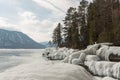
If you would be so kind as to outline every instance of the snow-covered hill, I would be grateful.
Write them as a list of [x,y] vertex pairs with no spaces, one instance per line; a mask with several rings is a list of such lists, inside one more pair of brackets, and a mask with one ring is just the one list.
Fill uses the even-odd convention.
[[25,34],[21,32],[13,31],[11,31],[0,29],[0,48],[44,48],[46,47],[36,42],[29,37]]

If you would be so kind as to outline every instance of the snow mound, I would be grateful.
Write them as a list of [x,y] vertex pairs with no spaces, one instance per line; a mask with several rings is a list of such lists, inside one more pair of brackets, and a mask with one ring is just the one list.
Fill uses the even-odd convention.
[[96,55],[96,51],[102,46],[99,44],[95,44],[93,45],[89,45],[84,51],[84,53],[91,55]]
[[120,63],[113,62],[101,61],[88,61],[90,62],[85,62],[85,65],[88,66],[89,70],[95,75],[103,77],[103,76],[107,76],[112,77],[112,76],[118,79],[120,79]]
[[99,61],[101,59],[96,55],[87,55],[85,59],[85,61]]
[[45,62],[36,61],[37,62],[33,62],[28,64],[23,64],[13,68],[9,69],[2,73],[0,73],[0,80],[95,80],[95,78],[88,72],[83,68],[79,66],[70,64],[62,63]]
[[[82,53],[78,56],[79,58],[70,59],[72,60],[72,64],[77,64],[75,65],[83,64],[85,60],[86,54],[84,53]],[[76,54],[75,56],[77,57]],[[73,56],[72,55],[72,57],[73,57]]]
[[84,63],[86,56],[87,55],[96,55],[96,51],[99,49],[100,45],[101,44],[96,44],[88,46],[85,50],[82,50],[74,52],[70,55],[66,57],[66,58],[62,61],[66,63],[70,63],[77,64]]
[[96,51],[97,55],[103,60],[111,61],[110,60],[110,58],[109,58],[111,54],[117,55],[120,56],[120,47],[111,47],[107,46],[103,46],[98,50]]
[[102,46],[101,48],[96,51],[96,53],[100,58],[102,60],[107,60],[105,59],[109,57],[108,56],[107,52],[109,48],[108,46]]
[[62,60],[67,56],[68,56],[74,52],[78,51],[77,50],[65,48],[47,48],[43,54],[43,56],[51,60]]
[[112,69],[113,75],[115,78],[120,79],[120,62],[118,63],[117,63],[114,65],[113,65]]

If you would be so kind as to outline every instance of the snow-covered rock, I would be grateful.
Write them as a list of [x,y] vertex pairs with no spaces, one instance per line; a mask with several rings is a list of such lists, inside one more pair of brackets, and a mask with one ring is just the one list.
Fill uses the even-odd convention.
[[80,57],[81,51],[77,51],[79,52],[72,53],[69,57],[68,60],[69,58],[68,62],[69,61],[68,63],[72,63],[72,60],[77,58],[78,59]]
[[87,55],[85,59],[85,61],[99,61],[100,60],[99,56],[95,55]]
[[111,61],[110,60],[110,55],[112,54],[120,56],[120,47],[111,47],[107,46],[103,46],[98,50],[96,51],[98,52],[96,52],[99,57],[103,60]]
[[81,53],[79,57],[80,58],[76,58],[72,59],[72,64],[79,65],[79,64],[83,64],[85,60],[86,54],[85,53]]
[[[99,49],[100,45],[99,44],[95,44],[93,45],[88,46],[85,50],[83,50],[77,51],[73,53],[69,56],[66,57],[68,58],[65,58],[64,62],[73,63],[75,62],[75,65],[77,61],[77,63],[80,62],[81,59],[82,64],[85,60],[86,55],[96,55],[96,51]],[[79,58],[79,59],[78,60],[78,58]],[[74,59],[76,60],[73,60]]]
[[112,80],[112,78],[111,78],[106,77],[106,76],[118,78],[116,79],[120,79],[120,63],[112,62],[110,62],[110,55],[112,54],[119,55],[120,57],[120,47],[108,46],[111,44],[107,43],[109,44],[100,43],[102,44],[96,44],[88,46],[86,49],[82,50],[77,50],[65,48],[51,49],[47,51],[47,50],[45,51],[50,52],[48,53],[50,54],[46,53],[48,57],[51,57],[53,59],[63,59],[62,62],[67,63],[78,65],[85,66],[83,67],[87,66],[91,72],[95,75],[103,77],[103,76],[105,77],[107,78],[105,78],[102,80],[110,79]]
[[43,54],[43,56],[52,60],[63,60],[64,58],[77,51],[77,50],[65,48],[66,47],[62,48],[47,48]]
[[117,63],[114,65],[113,65],[112,69],[113,75],[115,78],[120,79],[120,62],[118,63]]
[[120,63],[113,62],[103,61],[88,61],[90,62],[85,62],[85,65],[87,65],[89,69],[94,75],[101,76],[107,76],[112,77],[112,76],[118,79],[119,77],[120,79]]
[[102,60],[106,60],[107,56],[108,58],[107,52],[109,48],[109,46],[102,46],[101,48],[96,51],[96,53]]
[[85,53],[89,55],[96,55],[96,51],[102,46],[99,44],[93,44],[95,45],[90,45],[84,50],[84,54]]

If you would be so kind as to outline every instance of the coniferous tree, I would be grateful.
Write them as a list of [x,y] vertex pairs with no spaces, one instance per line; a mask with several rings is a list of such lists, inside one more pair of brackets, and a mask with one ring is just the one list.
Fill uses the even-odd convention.
[[[93,2],[88,5],[88,2],[86,0],[82,0],[80,3],[80,4],[77,9],[73,7],[70,7],[68,10],[64,20],[64,24],[63,33],[64,31],[63,38],[64,38],[62,44],[64,46],[70,48],[74,48],[81,49],[86,47],[87,45],[96,43],[107,42],[111,42],[115,43],[116,42],[120,42],[120,21],[120,6],[119,0],[93,0]],[[57,31],[58,33],[57,27],[54,31],[54,35],[53,39],[54,43],[55,43],[59,44],[58,37],[54,37],[58,35]]]
[[78,13],[80,16],[80,22],[79,23],[81,28],[80,29],[80,39],[81,37],[80,41],[81,39],[81,44],[80,44],[82,48],[88,47],[87,46],[89,43],[89,37],[88,33],[87,20],[86,11],[88,4],[89,3],[85,0],[83,0],[80,2],[80,6],[78,8]]
[[53,34],[53,43],[57,45],[57,47],[61,47],[62,39],[61,33],[61,29],[62,27],[60,23],[58,23],[57,27],[54,29]]
[[72,35],[73,33],[73,20],[74,14],[76,10],[76,8],[70,7],[68,10],[64,20],[64,23],[65,27],[63,28],[64,34],[64,36],[66,47],[72,47],[73,43]]
[[95,3],[90,3],[88,9],[87,21],[87,25],[89,30],[89,44],[94,44],[95,43],[97,39],[96,38],[96,32],[95,34],[96,30],[95,32],[96,23],[95,25],[96,21],[95,19],[96,17],[96,12],[95,7]]

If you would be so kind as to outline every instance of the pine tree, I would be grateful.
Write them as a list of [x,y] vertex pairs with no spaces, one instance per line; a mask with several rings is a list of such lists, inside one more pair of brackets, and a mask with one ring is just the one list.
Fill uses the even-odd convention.
[[57,45],[57,47],[61,47],[62,39],[61,33],[61,29],[62,27],[60,23],[58,23],[57,27],[54,29],[53,34],[53,43]]
[[79,9],[78,8],[78,13],[80,16],[80,22],[79,22],[81,29],[80,27],[80,32],[81,44],[80,44],[82,48],[88,47],[87,46],[89,43],[89,38],[88,31],[87,22],[86,9],[88,5],[88,2],[86,0],[82,0],[80,3],[80,6],[78,7]]
[[94,44],[95,43],[97,39],[96,38],[96,32],[95,34],[96,30],[95,32],[96,23],[95,25],[96,21],[95,19],[96,17],[96,12],[95,7],[95,3],[90,3],[89,7],[88,8],[88,13],[87,17],[88,15],[87,20],[87,24],[89,31],[89,44]]
[[65,27],[63,28],[64,34],[64,38],[66,46],[66,47],[70,47],[68,48],[72,47],[73,43],[72,35],[73,33],[73,20],[74,14],[76,10],[76,8],[70,7],[68,10],[64,20],[63,19]]

